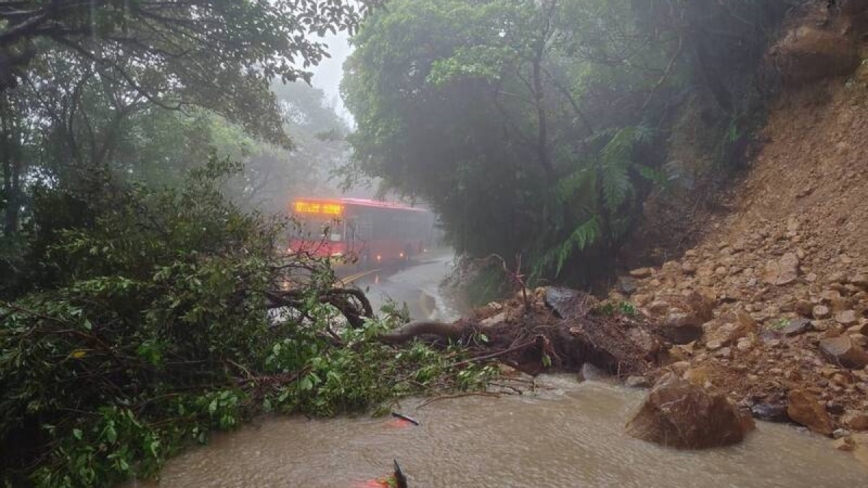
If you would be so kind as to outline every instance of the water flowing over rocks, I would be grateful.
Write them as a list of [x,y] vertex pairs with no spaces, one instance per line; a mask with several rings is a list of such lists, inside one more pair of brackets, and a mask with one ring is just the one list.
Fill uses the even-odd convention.
[[724,395],[712,393],[681,378],[670,372],[657,382],[636,414],[627,424],[627,432],[634,437],[666,446],[684,449],[700,449],[724,446],[741,442],[754,425],[750,417],[742,415],[735,406],[728,401]]
[[864,412],[868,412],[868,335],[868,258],[868,252],[829,255],[830,239],[817,225],[809,225],[808,217],[790,216],[781,220],[761,220],[749,232],[723,232],[721,237],[709,240],[686,252],[680,259],[630,274],[637,289],[628,299],[615,290],[609,295],[609,302],[630,301],[640,314],[658,323],[658,331],[664,342],[658,370],[646,374],[653,379],[673,372],[691,384],[722,396],[759,419],[796,422],[824,435],[858,433],[868,430]]

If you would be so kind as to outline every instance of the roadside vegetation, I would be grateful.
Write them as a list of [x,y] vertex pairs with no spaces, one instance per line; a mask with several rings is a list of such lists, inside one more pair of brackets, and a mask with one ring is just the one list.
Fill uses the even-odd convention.
[[[777,74],[763,62],[767,47],[796,0],[693,0],[396,0],[346,1],[134,0],[0,0],[0,484],[8,486],[112,486],[130,478],[154,478],[166,459],[217,431],[234,429],[258,414],[273,412],[325,416],[364,411],[385,412],[401,396],[481,389],[500,372],[489,361],[510,356],[517,369],[535,373],[551,366],[574,369],[604,348],[603,366],[645,373],[661,346],[653,326],[627,301],[601,305],[582,293],[559,298],[532,286],[555,281],[581,287],[612,274],[617,255],[641,221],[646,203],[724,187],[729,174],[742,166]],[[517,292],[511,304],[454,324],[414,323],[392,306],[376,316],[362,291],[342,288],[327,262],[307,254],[287,254],[287,204],[296,193],[332,190],[329,174],[343,175],[345,186],[373,178],[384,192],[425,200],[440,216],[449,241],[463,257],[474,303]],[[310,82],[310,69],[329,55],[322,34],[349,31],[356,49],[346,64],[342,93],[357,125],[352,132]],[[479,332],[483,319],[495,324],[491,338]],[[581,313],[551,311],[564,301]],[[419,343],[416,336],[434,334],[439,342]]]
[[347,327],[348,315],[366,313],[351,293],[337,300],[335,278],[326,262],[308,256],[287,256],[279,252],[286,222],[244,212],[221,195],[219,184],[231,175],[234,165],[215,160],[203,169],[192,171],[183,185],[153,189],[138,185],[104,182],[95,196],[54,192],[36,199],[34,218],[57,218],[70,213],[88,215],[88,222],[65,221],[52,228],[41,224],[39,238],[27,247],[42,250],[34,262],[39,287],[0,304],[0,391],[0,429],[4,481],[12,486],[108,486],[126,479],[153,477],[168,457],[194,442],[206,442],[212,430],[231,430],[257,414],[273,411],[321,416],[360,411],[406,395],[444,390],[480,388],[497,370],[472,364],[456,365],[462,354],[416,344],[398,353],[377,338],[405,320],[398,312],[364,320],[358,328]]
[[[347,104],[359,128],[350,138],[354,151],[350,174],[381,177],[383,188],[424,198],[440,213],[450,241],[459,252],[480,259],[494,253],[509,259],[511,269],[521,259],[532,277],[584,285],[611,273],[615,257],[638,223],[647,197],[667,191],[690,190],[741,166],[754,127],[762,119],[763,99],[775,76],[762,68],[762,57],[786,13],[800,2],[619,0],[474,1],[452,0],[395,0],[366,19],[354,41],[357,48],[346,64],[343,87]],[[673,142],[686,137],[703,148],[695,159],[674,150]],[[479,288],[491,287],[482,277]]]
[[0,486],[111,486],[127,479],[154,477],[165,460],[191,443],[206,442],[213,431],[233,429],[255,415],[270,411],[326,416],[384,405],[394,397],[428,391],[477,388],[494,371],[471,364],[454,367],[461,355],[414,344],[396,356],[395,349],[372,339],[406,319],[396,312],[374,318],[362,293],[338,289],[328,263],[307,255],[286,256],[287,204],[295,192],[328,188],[327,175],[345,155],[346,124],[327,106],[322,92],[310,87],[308,69],[328,54],[316,34],[354,29],[365,10],[349,2],[238,2],[234,0],[196,0],[192,2],[33,2],[0,2],[0,218]]

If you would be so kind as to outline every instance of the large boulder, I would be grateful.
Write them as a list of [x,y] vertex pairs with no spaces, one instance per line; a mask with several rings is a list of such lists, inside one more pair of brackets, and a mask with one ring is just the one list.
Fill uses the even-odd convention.
[[700,339],[703,334],[702,325],[713,318],[714,302],[709,298],[697,292],[692,292],[686,296],[678,297],[672,296],[667,299],[671,306],[659,326],[658,333],[667,340],[675,344],[685,344]]
[[829,415],[824,407],[813,394],[806,391],[797,389],[789,392],[787,398],[788,404],[787,409],[787,413],[791,420],[808,428],[817,433],[828,436],[832,434],[833,428]]
[[781,75],[784,82],[793,85],[802,85],[826,78],[849,74],[859,65],[856,45],[851,37],[829,29],[825,29],[812,25],[801,25],[790,30],[772,49],[770,59]]
[[710,350],[717,350],[733,344],[739,339],[751,333],[756,333],[758,327],[756,323],[750,316],[741,311],[735,314],[729,314],[721,319],[722,323],[714,319],[703,326],[705,331],[704,340],[706,347]]
[[695,315],[686,312],[678,311],[673,311],[666,316],[659,326],[659,334],[674,344],[686,344],[698,340],[703,336],[702,320]]
[[829,361],[844,367],[857,369],[865,367],[868,363],[868,353],[857,344],[847,335],[842,336],[822,339],[819,344],[821,352],[826,356]]
[[797,279],[799,271],[799,261],[797,256],[792,253],[786,253],[780,259],[769,261],[766,266],[764,271],[763,278],[766,283],[777,285],[786,285],[792,283]]
[[748,416],[743,414],[722,395],[712,393],[701,387],[693,385],[670,372],[661,378],[654,386],[640,409],[625,427],[631,436],[647,441],[667,446],[684,449],[700,449],[731,445],[742,441],[747,433],[754,428],[753,420]]

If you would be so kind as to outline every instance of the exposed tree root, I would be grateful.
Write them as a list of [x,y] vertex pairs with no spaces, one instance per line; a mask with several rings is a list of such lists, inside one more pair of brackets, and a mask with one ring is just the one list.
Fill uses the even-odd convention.
[[496,322],[464,319],[451,323],[428,321],[413,322],[379,338],[384,343],[398,345],[424,336],[461,342],[478,354],[474,357],[458,362],[456,366],[496,359],[521,371],[534,375],[549,369],[564,371],[578,371],[584,363],[590,363],[615,375],[641,374],[655,366],[662,339],[657,336],[652,325],[635,316],[593,314],[585,300],[576,299],[557,304],[561,307],[570,304],[569,310],[552,311],[539,302],[529,309],[523,299],[507,306],[506,311],[499,315],[503,319]]

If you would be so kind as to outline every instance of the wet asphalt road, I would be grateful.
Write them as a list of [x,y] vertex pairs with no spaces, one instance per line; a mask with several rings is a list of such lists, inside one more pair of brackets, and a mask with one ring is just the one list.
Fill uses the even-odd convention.
[[391,266],[366,271],[342,273],[344,282],[358,287],[367,293],[375,311],[390,300],[394,301],[399,307],[406,304],[412,320],[454,320],[458,314],[453,305],[440,294],[439,285],[452,270],[453,252],[449,251],[432,251],[417,258],[403,267]]

